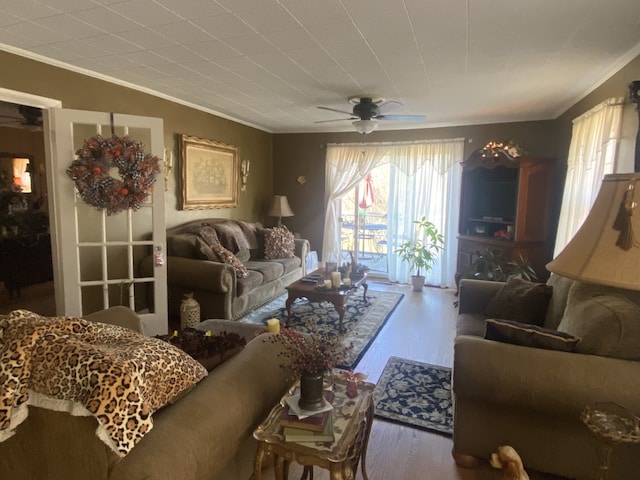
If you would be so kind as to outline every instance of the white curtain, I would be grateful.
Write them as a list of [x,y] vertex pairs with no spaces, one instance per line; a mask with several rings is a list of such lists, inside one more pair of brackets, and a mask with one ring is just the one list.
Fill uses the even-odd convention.
[[574,120],[572,134],[567,163],[567,171],[554,253],[554,257],[565,247],[582,224],[596,198],[603,176],[614,171],[616,150],[620,139],[623,107],[623,98],[611,98],[593,108]]
[[391,163],[391,182],[388,203],[388,239],[389,277],[391,281],[409,282],[411,273],[406,265],[393,252],[403,240],[410,237],[414,228],[413,221],[423,215],[437,226],[438,230],[445,235],[445,252],[427,275],[427,283],[443,287],[454,285],[460,182],[460,167],[455,165],[463,160],[464,139],[453,139],[403,143],[327,145],[326,168],[327,210],[324,229],[323,256],[340,250],[339,223],[340,199],[356,186],[373,168],[386,163]]

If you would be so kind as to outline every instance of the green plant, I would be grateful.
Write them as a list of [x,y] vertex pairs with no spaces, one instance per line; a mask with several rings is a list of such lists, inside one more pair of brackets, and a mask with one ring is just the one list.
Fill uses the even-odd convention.
[[399,255],[402,260],[408,263],[410,270],[416,270],[416,276],[420,276],[423,269],[426,273],[432,268],[433,264],[444,247],[444,236],[439,233],[435,225],[431,222],[426,220],[425,215],[422,218],[413,222],[416,225],[414,238],[405,241],[393,252]]
[[505,261],[502,250],[498,249],[488,249],[483,253],[477,252],[478,257],[472,264],[470,269],[466,277],[492,281],[505,281],[510,276],[517,276],[529,281],[536,280],[537,276],[533,268],[526,258],[521,255],[515,260]]

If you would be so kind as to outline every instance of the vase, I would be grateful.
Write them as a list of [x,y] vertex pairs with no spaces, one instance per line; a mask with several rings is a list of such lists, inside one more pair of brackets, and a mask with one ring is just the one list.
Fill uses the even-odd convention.
[[188,293],[190,294],[185,294],[185,298],[182,302],[180,309],[180,325],[181,329],[189,328],[190,327],[194,327],[200,323],[200,307],[199,303],[195,299],[193,293]]
[[308,411],[313,411],[321,409],[324,405],[323,390],[323,378],[324,376],[322,372],[315,373],[303,372],[300,378],[300,398],[298,404],[301,409]]

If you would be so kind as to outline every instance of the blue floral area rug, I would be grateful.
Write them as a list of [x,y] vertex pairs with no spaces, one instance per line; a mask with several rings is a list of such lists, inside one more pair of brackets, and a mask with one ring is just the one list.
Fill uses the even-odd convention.
[[397,357],[390,357],[376,386],[374,395],[375,401],[375,416],[384,419],[414,427],[445,434],[451,436],[453,428],[453,417],[451,387],[451,368],[436,366]]
[[[291,307],[292,317],[288,324],[290,328],[307,333],[309,330],[306,324],[314,318],[320,332],[324,335],[333,336],[338,335],[341,339],[341,343],[346,346],[353,342],[354,347],[347,356],[339,367],[347,369],[353,369],[360,360],[403,297],[403,294],[373,290],[369,288],[366,302],[363,298],[361,290],[348,298],[343,323],[346,330],[343,334],[338,333],[339,316],[330,302],[309,302],[306,298],[297,299]],[[285,303],[288,294],[284,294],[242,317],[237,321],[249,323],[266,325],[266,321],[271,318],[280,318],[282,325],[286,321],[287,315]]]

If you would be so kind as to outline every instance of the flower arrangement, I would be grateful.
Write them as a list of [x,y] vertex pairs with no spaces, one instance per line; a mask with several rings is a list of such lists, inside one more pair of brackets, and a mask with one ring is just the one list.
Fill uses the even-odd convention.
[[289,369],[292,377],[297,378],[304,372],[309,374],[322,373],[332,369],[342,361],[347,352],[354,348],[352,343],[347,346],[342,345],[339,336],[322,335],[315,321],[311,320],[306,324],[309,330],[307,334],[299,332],[290,328],[282,328],[279,333],[268,338],[272,343],[279,343],[284,346],[284,350],[277,355],[285,361],[280,368]]
[[503,154],[510,158],[518,158],[524,154],[524,149],[518,144],[512,140],[505,142],[498,142],[492,141],[487,144],[483,149],[482,157],[486,157],[488,156],[495,157]]

